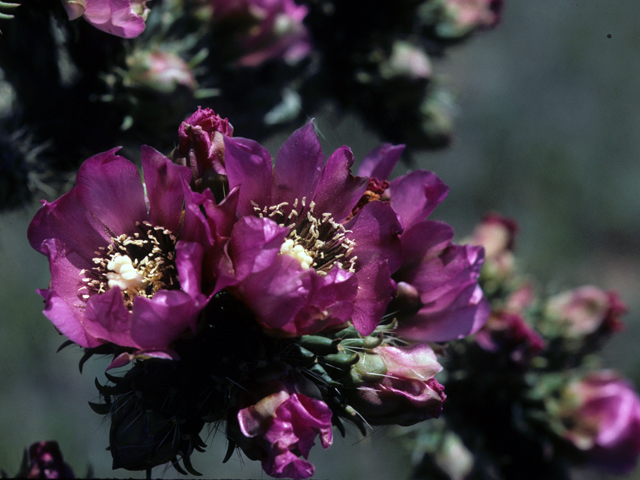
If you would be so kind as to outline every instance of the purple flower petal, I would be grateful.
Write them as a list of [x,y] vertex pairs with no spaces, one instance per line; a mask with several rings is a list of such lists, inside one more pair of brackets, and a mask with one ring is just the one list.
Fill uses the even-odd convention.
[[81,295],[86,292],[86,285],[83,281],[82,270],[91,268],[94,266],[92,262],[80,257],[74,252],[70,251],[64,244],[57,239],[51,239],[44,241],[42,245],[43,253],[48,257],[52,281],[50,287],[54,289],[59,296],[72,307],[82,311],[85,303]]
[[272,174],[272,162],[271,157],[267,150],[256,142],[249,139],[225,137],[225,163],[230,190],[240,185],[240,197],[238,207],[238,212],[241,216],[254,215],[254,207],[253,202],[260,206],[270,205],[270,189]]
[[433,173],[421,170],[418,170],[392,181],[388,190],[391,205],[401,218],[404,228],[407,229],[413,224],[423,220],[443,201],[449,190],[447,186]]
[[394,272],[400,266],[402,261],[399,235],[403,230],[396,214],[390,206],[379,201],[375,201],[368,204],[351,220],[345,225],[346,229],[352,231],[346,236],[355,242],[355,246],[352,255],[357,256],[356,266],[358,267],[385,260],[389,263],[389,272]]
[[479,286],[471,285],[456,295],[446,295],[422,308],[415,316],[402,320],[398,328],[398,334],[409,340],[418,341],[429,341],[438,342],[459,339],[476,332],[484,325],[490,313],[490,306]]
[[43,297],[45,305],[43,312],[46,317],[51,321],[59,332],[75,343],[86,348],[98,347],[102,342],[88,334],[80,320],[76,315],[74,309],[52,289],[40,289],[36,291]]
[[174,340],[193,327],[193,322],[198,312],[194,300],[185,293],[178,290],[160,290],[152,298],[136,297],[131,315],[131,337],[141,349],[160,350],[165,348]]
[[390,176],[393,169],[397,163],[406,146],[400,145],[395,146],[387,143],[379,146],[372,150],[363,160],[358,170],[357,175],[367,177],[376,178],[380,180],[386,180]]
[[119,287],[114,287],[101,294],[91,296],[86,304],[84,326],[88,334],[93,336],[103,342],[110,342],[121,346],[138,348],[139,346],[131,337],[130,331],[131,327],[131,314],[124,304],[122,293]]
[[95,27],[110,34],[124,38],[134,38],[141,34],[145,28],[145,22],[143,17],[133,12],[131,0],[87,0],[84,14],[84,18]]
[[296,393],[290,394],[285,384],[278,382],[275,386],[280,389],[260,400],[257,404],[241,409],[237,415],[238,426],[244,437],[236,439],[246,452],[262,459],[263,468],[266,473],[277,478],[307,478],[314,474],[314,465],[299,457],[307,458],[316,436],[320,436],[323,447],[328,448],[333,440],[331,423],[332,411],[324,402]]
[[352,316],[352,322],[357,331],[362,335],[369,335],[378,325],[392,297],[395,293],[395,286],[389,275],[389,268],[387,262],[376,262],[378,263],[369,264],[359,270],[356,274],[358,281],[358,293],[354,305],[354,310]]
[[140,175],[134,164],[122,157],[115,155],[117,148],[94,156],[85,161],[79,169],[76,180],[76,193],[78,201],[84,206],[88,214],[100,220],[111,237],[115,237],[124,233],[131,234],[134,230],[136,221],[142,221],[147,219],[147,210]]
[[420,268],[420,263],[426,258],[434,257],[444,250],[453,238],[454,232],[452,228],[447,224],[428,220],[414,224],[402,233],[401,239],[403,258],[403,267],[397,272],[398,278],[406,278],[405,271],[414,271]]
[[232,257],[237,280],[242,280],[252,273],[263,271],[271,267],[279,253],[282,243],[289,232],[288,228],[278,226],[274,221],[264,218],[244,217],[238,221],[234,227],[228,249]]
[[350,170],[354,160],[351,150],[344,146],[336,150],[328,159],[323,171],[314,199],[315,205],[315,211],[323,213],[331,213],[335,221],[340,222],[346,218],[358,202],[366,190],[368,180],[363,177],[354,177]]
[[183,185],[185,206],[184,207],[184,216],[182,232],[180,238],[186,241],[199,243],[204,246],[209,247],[214,244],[214,237],[207,219],[201,210],[201,207],[209,203],[214,204],[213,194],[210,189],[206,189],[203,193],[193,192],[189,187],[188,183],[184,182]]
[[345,324],[351,316],[354,308],[353,304],[358,291],[358,282],[355,275],[338,267],[334,267],[327,275],[321,276],[311,270],[302,273],[310,283],[305,304],[296,312],[294,319],[283,326],[279,329],[291,336],[298,336],[317,333],[330,328]]
[[32,248],[48,256],[48,250],[42,243],[48,239],[56,239],[66,246],[67,250],[76,253],[71,260],[80,268],[90,268],[92,264],[91,260],[95,255],[95,251],[98,247],[107,245],[111,238],[100,221],[94,215],[89,215],[86,209],[78,200],[75,189],[73,189],[52,203],[42,201],[42,206],[36,213],[28,228],[27,235]]
[[309,296],[309,292],[311,288],[309,274],[301,269],[299,261],[287,255],[277,255],[267,268],[246,277],[240,286],[242,299],[249,308],[256,313],[258,322],[263,326],[269,329],[280,329],[294,320],[296,314],[306,303]]
[[201,276],[202,262],[204,254],[204,247],[198,243],[179,241],[176,246],[176,266],[179,278],[181,290],[186,293],[194,300],[204,297],[201,292],[202,274]]
[[[312,200],[321,177],[325,158],[312,121],[303,127],[295,131],[284,143],[276,155],[275,166],[273,170],[273,179],[271,199],[271,204],[276,205],[286,201],[290,206],[297,198],[300,202],[305,197],[307,206]],[[285,207],[285,212],[291,207]]]
[[184,200],[183,181],[190,182],[191,174],[189,168],[173,164],[169,159],[153,148],[143,145],[141,151],[142,164],[150,207],[149,209],[150,221],[153,225],[163,226],[175,235],[180,232]]

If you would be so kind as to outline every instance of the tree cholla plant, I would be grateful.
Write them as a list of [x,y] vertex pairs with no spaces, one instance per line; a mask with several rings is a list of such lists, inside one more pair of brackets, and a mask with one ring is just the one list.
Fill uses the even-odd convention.
[[444,366],[447,375],[443,382],[448,394],[447,405],[439,422],[417,429],[411,443],[416,463],[414,478],[456,480],[497,479],[569,479],[571,466],[579,465],[617,474],[629,473],[635,468],[640,454],[640,401],[631,384],[614,371],[603,370],[597,352],[608,338],[623,328],[621,317],[627,310],[615,292],[607,292],[590,285],[555,294],[537,293],[531,278],[520,273],[516,267],[513,252],[517,227],[516,221],[490,213],[476,229],[469,242],[484,246],[486,255],[480,282],[491,304],[492,312],[486,324],[474,335],[449,345]]
[[278,151],[273,166],[270,154],[254,140],[234,137],[230,124],[208,109],[199,109],[180,126],[178,146],[168,158],[149,146],[142,147],[143,184],[135,165],[111,150],[91,157],[81,166],[73,189],[52,203],[44,202],[28,229],[29,243],[50,259],[50,288],[39,290],[45,302],[44,313],[62,334],[87,350],[82,362],[96,353],[114,356],[108,368],[127,367],[121,375],[108,374],[109,384],[97,385],[104,401],[91,407],[111,420],[110,447],[115,467],[144,471],[168,462],[195,474],[190,455],[206,447],[199,434],[207,423],[226,429],[230,456],[237,446],[251,459],[261,460],[265,472],[276,477],[308,478],[315,472],[307,457],[317,435],[324,449],[332,444],[334,426],[344,435],[344,422],[353,423],[365,434],[369,425],[411,425],[440,415],[446,394],[435,376],[442,368],[428,342],[444,342],[476,332],[486,321],[490,308],[477,282],[484,255],[482,247],[452,244],[453,230],[447,224],[426,219],[449,190],[434,173],[418,170],[391,181],[387,179],[404,148],[383,144],[364,158],[355,177],[350,171],[355,158],[348,147],[340,147],[326,161],[312,122],[294,132]]

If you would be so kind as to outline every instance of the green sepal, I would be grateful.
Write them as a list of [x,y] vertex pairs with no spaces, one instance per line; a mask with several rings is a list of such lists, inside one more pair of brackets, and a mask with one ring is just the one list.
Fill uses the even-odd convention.
[[324,336],[312,335],[303,335],[298,341],[301,346],[310,351],[318,355],[325,355],[338,353],[338,345],[342,340],[339,338],[332,339]]
[[353,365],[359,361],[360,357],[357,353],[340,353],[327,355],[319,358],[321,362],[338,368],[345,369]]

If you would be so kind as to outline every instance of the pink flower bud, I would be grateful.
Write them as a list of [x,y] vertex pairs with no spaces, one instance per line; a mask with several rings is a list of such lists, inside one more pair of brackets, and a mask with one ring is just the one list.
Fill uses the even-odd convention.
[[599,371],[591,374],[569,385],[562,396],[561,416],[566,428],[563,436],[576,448],[585,453],[586,462],[611,472],[622,474],[633,470],[640,454],[640,400],[629,382],[619,377],[616,373],[609,371]]
[[502,0],[446,0],[446,7],[449,15],[455,19],[455,24],[461,29],[469,30],[477,28],[488,28],[493,27],[499,22],[504,1]]
[[197,111],[184,121],[179,128],[179,145],[172,155],[176,163],[190,167],[193,176],[192,185],[197,191],[201,191],[217,178],[226,175],[224,136],[233,137],[233,128],[227,119],[219,116],[211,109],[198,107]]
[[606,292],[594,286],[584,286],[573,290],[561,293],[549,299],[547,306],[547,313],[555,318],[567,329],[567,333],[571,336],[582,336],[591,334],[598,331],[605,333],[618,331],[624,326],[620,316],[626,312],[627,308],[621,301],[617,293],[612,291]]
[[498,257],[506,251],[513,251],[515,246],[515,241],[519,228],[515,220],[510,218],[504,217],[497,213],[493,212],[487,214],[482,218],[482,222],[477,226],[473,234],[471,242],[476,245],[480,245],[484,247],[486,260]]
[[17,476],[18,478],[45,479],[75,478],[72,470],[64,461],[57,442],[53,441],[43,441],[31,445],[28,452],[28,471],[22,471]]
[[429,418],[436,418],[440,415],[445,398],[444,389],[435,378],[435,374],[442,370],[433,351],[427,344],[421,343],[406,347],[379,346],[373,349],[371,353],[362,354],[359,362],[352,367],[351,377],[356,389],[352,391],[351,405],[372,425],[396,424],[405,426],[414,424]]
[[150,11],[146,6],[146,0],[61,0],[70,20],[83,16],[85,20],[98,29],[113,35],[125,38],[131,38],[139,36],[145,28],[145,21]]
[[192,90],[196,88],[196,83],[194,75],[186,62],[178,55],[169,51],[159,49],[155,49],[151,51],[143,50],[137,50],[134,54],[127,57],[126,61],[129,68],[128,80],[135,85],[151,88],[162,93],[173,93],[179,84]]
[[502,353],[509,356],[510,360],[517,365],[527,365],[534,356],[544,348],[545,343],[541,336],[528,324],[521,315],[503,310],[492,313],[484,327],[476,335],[476,341],[480,347],[489,352]]
[[383,77],[388,78],[404,78],[410,80],[428,80],[432,74],[432,66],[427,54],[421,47],[405,41],[398,40],[393,43],[391,55],[387,60],[380,65],[380,72]]

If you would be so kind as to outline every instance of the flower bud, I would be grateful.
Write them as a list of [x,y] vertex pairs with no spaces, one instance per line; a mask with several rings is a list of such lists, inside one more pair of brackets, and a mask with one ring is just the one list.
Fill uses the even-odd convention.
[[126,62],[129,67],[127,81],[136,86],[146,87],[161,93],[170,94],[180,85],[192,90],[196,88],[196,80],[188,64],[178,55],[173,52],[157,48],[153,50],[137,50],[126,58]]
[[414,424],[429,418],[436,418],[440,415],[445,398],[444,389],[433,376],[443,368],[438,363],[434,353],[427,344],[416,344],[409,347],[380,346],[373,349],[371,353],[362,354],[360,360],[351,368],[351,381],[356,388],[348,391],[350,403],[371,425],[397,424],[405,426]]
[[514,271],[514,263],[513,252],[515,245],[516,236],[519,229],[518,225],[515,220],[500,215],[496,213],[489,213],[484,216],[481,222],[475,229],[470,240],[472,244],[484,246],[485,252],[485,259],[483,276],[500,281],[508,277]]
[[457,39],[465,36],[478,29],[482,29],[491,28],[497,25],[500,21],[504,0],[436,0],[433,5],[429,2],[426,9],[430,14],[434,11],[438,11],[435,29],[436,34],[445,39]]
[[221,182],[226,178],[224,136],[233,137],[233,128],[227,119],[219,116],[211,109],[198,107],[197,111],[180,124],[178,135],[179,139],[179,144],[172,154],[174,162],[190,167],[192,174],[192,188],[198,191],[202,191],[206,188],[211,188],[215,195]]
[[244,66],[251,67],[260,65],[269,60],[281,59],[289,63],[294,63],[307,56],[311,49],[309,34],[303,22],[308,12],[307,7],[298,5],[292,0],[247,0],[243,1],[213,0],[213,20],[221,26],[233,28],[232,36],[238,39],[237,46],[241,53],[238,64]]
[[379,68],[382,77],[388,79],[397,78],[401,78],[409,80],[428,80],[432,74],[432,66],[428,56],[424,50],[420,47],[408,42],[398,40],[393,43],[390,57],[380,64]]
[[492,313],[484,327],[475,336],[476,341],[480,347],[486,351],[507,356],[514,365],[527,366],[532,358],[544,348],[545,344],[543,339],[525,320],[521,315],[504,310],[499,310]]
[[614,473],[623,474],[633,470],[640,455],[640,400],[629,382],[610,371],[599,371],[591,374],[568,385],[562,393],[559,412],[565,429],[560,433],[570,444],[581,452],[586,463]]
[[550,298],[546,306],[546,313],[556,319],[560,326],[564,328],[567,335],[571,337],[580,337],[592,334],[596,332],[603,333],[609,333],[621,330],[624,325],[620,317],[627,309],[616,292],[605,292],[594,286],[584,286],[573,290],[561,293]]
[[435,462],[438,467],[449,476],[450,480],[464,480],[472,471],[474,464],[474,459],[473,455],[465,446],[461,439],[451,431],[445,434],[440,447],[434,457]]
[[32,444],[29,448],[28,455],[25,451],[25,462],[22,469],[15,478],[46,479],[75,478],[73,472],[67,463],[65,463],[57,442],[53,441],[44,441]]

